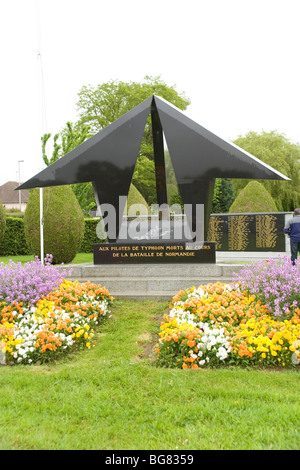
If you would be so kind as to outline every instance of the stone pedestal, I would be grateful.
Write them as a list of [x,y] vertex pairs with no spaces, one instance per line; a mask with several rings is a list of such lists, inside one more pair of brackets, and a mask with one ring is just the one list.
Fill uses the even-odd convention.
[[70,280],[77,280],[80,282],[90,281],[102,285],[109,289],[110,293],[117,298],[144,299],[163,299],[170,300],[179,290],[194,286],[198,287],[201,284],[206,284],[209,282],[231,282],[233,277],[233,273],[239,271],[243,265],[231,264],[178,263],[166,264],[162,264],[153,263],[147,264],[141,263],[139,264],[108,264],[96,265],[90,264],[74,266]]

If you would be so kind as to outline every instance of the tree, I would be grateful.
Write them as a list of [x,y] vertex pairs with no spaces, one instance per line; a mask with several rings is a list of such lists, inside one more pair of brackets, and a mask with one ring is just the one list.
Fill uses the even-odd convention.
[[[263,131],[260,135],[254,132],[249,132],[246,136],[237,138],[234,143],[248,152],[287,176],[292,180],[288,181],[264,180],[261,182],[269,192],[273,198],[279,211],[293,211],[295,207],[300,207],[300,147],[288,140],[285,136],[273,131],[268,133]],[[232,180],[237,194],[248,184],[249,180]]]
[[89,183],[84,183],[72,184],[70,185],[75,195],[82,210],[87,213],[90,211],[94,211],[97,209],[96,202],[94,194],[93,186],[91,182],[87,182]]
[[[159,77],[145,76],[144,82],[125,82],[117,80],[112,80],[94,87],[90,85],[82,87],[78,95],[77,110],[79,114],[79,123],[89,126],[92,133],[96,133],[106,127],[138,104],[154,94],[163,98],[180,109],[185,110],[190,103],[190,100],[176,91],[174,86],[169,86]],[[147,121],[139,155],[144,155],[153,160],[152,133],[150,115]]]
[[230,213],[265,212],[276,212],[277,208],[274,200],[263,184],[259,182],[254,180],[249,182],[241,191],[231,206],[229,210]]
[[[51,136],[51,133],[44,134],[41,138],[42,146],[42,156],[44,163],[48,166],[53,163],[57,160],[82,143],[91,136],[89,127],[79,124],[72,124],[71,122],[67,122],[66,126],[61,132],[54,135],[53,140],[53,149],[51,158],[48,157],[46,153],[46,147],[49,140]],[[60,138],[60,144],[57,142]]]
[[[158,77],[145,76],[145,82],[125,82],[114,80],[95,86],[84,86],[78,94],[79,98],[77,105],[79,116],[78,122],[74,124],[68,122],[62,131],[53,136],[53,148],[51,157],[47,156],[46,147],[52,134],[45,134],[42,138],[42,152],[45,165],[49,165],[113,122],[125,113],[153,94],[158,95],[183,110],[190,104],[189,99],[177,92],[173,86],[169,86]],[[141,193],[149,205],[156,203],[155,174],[153,159],[153,150],[151,121],[149,116],[147,122],[132,182]],[[83,183],[71,186],[83,210],[87,211],[96,209],[95,200],[91,183]]]
[[[42,156],[44,163],[48,166],[75,148],[86,140],[91,137],[90,128],[81,124],[74,124],[70,122],[67,122],[66,126],[61,132],[54,135],[53,140],[53,148],[51,157],[48,157],[46,151],[46,147],[51,137],[51,133],[44,134],[41,138],[42,146]],[[94,196],[93,188],[91,183],[80,183],[71,185],[71,187],[83,211],[96,210],[96,204]]]
[[133,175],[132,182],[139,191],[143,196],[149,205],[157,203],[156,193],[156,189],[155,170],[154,161],[143,155],[138,158]]
[[235,194],[233,186],[232,180],[228,178],[217,178],[215,184],[214,194],[213,198],[212,213],[227,213],[235,198]]

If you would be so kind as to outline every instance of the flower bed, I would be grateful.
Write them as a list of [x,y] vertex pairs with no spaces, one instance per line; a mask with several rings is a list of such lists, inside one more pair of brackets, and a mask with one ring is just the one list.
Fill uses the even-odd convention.
[[234,280],[240,283],[242,289],[256,296],[256,298],[267,306],[272,315],[289,318],[290,313],[290,309],[295,307],[300,306],[300,261],[293,266],[290,258],[285,256],[281,257],[279,255],[278,259],[272,258],[268,260],[257,262],[253,262],[249,265],[245,265],[237,275],[235,273]]
[[[90,348],[93,344],[94,331],[108,314],[110,305],[113,300],[106,288],[88,282],[84,283],[65,281],[60,278],[65,272],[62,267],[52,266],[49,261],[44,267],[38,260],[32,263],[27,263],[23,266],[12,263],[6,268],[1,270],[0,298],[4,299],[0,304],[0,343],[1,363],[18,363],[26,364],[49,361],[75,348],[81,347]],[[14,278],[14,273],[18,273],[17,282]]]
[[159,341],[155,348],[157,364],[161,366],[197,369],[208,365],[213,366],[223,364],[274,366],[291,366],[298,363],[300,358],[300,309],[291,303],[285,311],[285,318],[276,317],[268,307],[252,294],[243,289],[241,283],[222,284],[216,283],[180,291],[172,300],[169,313],[165,316],[160,328]]
[[0,301],[2,300],[12,305],[14,302],[35,303],[44,295],[46,295],[58,286],[68,274],[66,266],[60,265],[52,266],[52,255],[46,254],[44,266],[36,256],[35,261],[24,263],[15,263],[11,260],[8,264],[0,263]]

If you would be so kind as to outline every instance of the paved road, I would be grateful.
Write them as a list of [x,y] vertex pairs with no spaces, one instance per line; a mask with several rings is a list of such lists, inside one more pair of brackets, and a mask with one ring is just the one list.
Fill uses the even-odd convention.
[[285,252],[216,252],[216,262],[222,264],[233,264],[248,263],[252,261],[257,261],[287,256],[290,257],[290,252]]

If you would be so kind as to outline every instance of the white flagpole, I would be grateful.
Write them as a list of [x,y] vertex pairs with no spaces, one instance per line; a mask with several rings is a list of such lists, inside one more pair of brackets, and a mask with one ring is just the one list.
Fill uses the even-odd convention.
[[[37,58],[40,64],[40,87],[41,105],[41,109],[42,133],[44,134],[47,130],[46,110],[45,95],[44,87],[43,72],[42,58],[41,49],[41,30],[40,21],[39,0],[36,0],[36,4],[37,20],[38,47]],[[43,224],[44,226],[43,203],[43,188],[40,188],[40,255],[42,264],[44,264],[44,229]]]
[[43,188],[40,188],[40,242],[41,260],[42,264],[44,264],[44,239],[43,220]]

